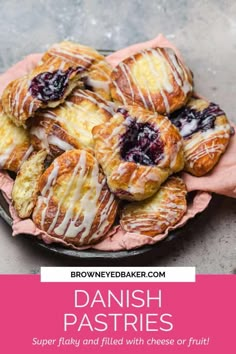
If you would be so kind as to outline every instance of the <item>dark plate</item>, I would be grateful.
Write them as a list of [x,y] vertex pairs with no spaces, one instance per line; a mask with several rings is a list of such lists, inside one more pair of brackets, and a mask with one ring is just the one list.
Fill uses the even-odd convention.
[[[176,230],[171,231],[165,239],[153,245],[148,246],[144,246],[137,249],[125,251],[113,251],[113,252],[94,250],[82,250],[80,251],[68,248],[65,248],[56,243],[52,244],[46,244],[42,241],[33,236],[30,239],[29,235],[21,235],[28,239],[26,241],[31,241],[34,245],[39,247],[47,251],[53,252],[55,254],[81,259],[119,259],[141,255],[151,251],[155,249],[157,257],[167,252],[168,254],[168,248],[172,242],[176,240],[180,236],[184,233],[185,226],[181,228]],[[5,220],[8,225],[12,226],[12,219],[9,213],[8,206],[1,192],[0,193],[0,217]],[[193,223],[196,218],[188,220],[188,225]]]

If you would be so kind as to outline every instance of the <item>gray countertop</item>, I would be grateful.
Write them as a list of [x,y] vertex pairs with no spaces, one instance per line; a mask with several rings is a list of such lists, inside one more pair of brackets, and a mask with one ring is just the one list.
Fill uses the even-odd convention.
[[[131,44],[153,38],[160,32],[176,44],[183,54],[186,61],[194,73],[196,90],[209,99],[219,104],[227,113],[229,118],[236,123],[235,109],[236,75],[235,65],[236,59],[236,3],[232,0],[202,0],[196,1],[178,0],[143,1],[105,0],[15,0],[7,1],[1,0],[0,72],[4,72],[10,66],[32,52],[42,52],[50,45],[66,38],[101,49],[118,49]],[[162,256],[154,249],[149,253],[119,261],[96,261],[67,258],[50,253],[35,246],[25,238],[12,238],[10,228],[0,219],[0,235],[1,239],[0,258],[0,273],[39,273],[40,266],[87,265],[115,265],[182,266],[197,266],[197,273],[235,273],[236,265],[236,246],[235,237],[236,215],[236,200],[220,196],[214,196],[209,208],[192,224],[187,225],[180,237],[171,244]]]

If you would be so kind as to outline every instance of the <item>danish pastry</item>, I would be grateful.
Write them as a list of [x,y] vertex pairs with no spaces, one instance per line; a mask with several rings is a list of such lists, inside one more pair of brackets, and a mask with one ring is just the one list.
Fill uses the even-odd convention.
[[30,217],[35,206],[37,199],[39,191],[39,180],[44,170],[44,162],[48,153],[44,150],[38,152],[34,152],[27,160],[25,160],[22,164],[13,185],[12,195],[13,205],[16,210],[19,217],[24,218]]
[[39,186],[41,193],[39,197],[33,213],[33,221],[38,227],[54,237],[63,239],[70,244],[80,246],[96,242],[105,235],[113,223],[117,212],[117,202],[114,196],[109,190],[106,184],[106,178],[100,170],[97,161],[91,154],[84,150],[70,150],[57,157],[48,169],[44,173],[40,179]]
[[226,149],[230,139],[231,127],[225,114],[218,105],[214,103],[210,103],[202,99],[192,98],[184,108],[173,113],[170,117],[171,121],[179,130],[184,140],[185,170],[196,176],[203,176],[215,166],[219,159]]
[[149,236],[155,236],[164,232],[168,227],[173,226],[180,220],[186,212],[187,208],[186,196],[187,192],[186,187],[182,179],[177,177],[170,177],[161,187],[155,195],[145,201],[129,203],[122,209],[120,223],[122,228],[128,232],[138,233]]
[[0,132],[1,136],[0,143],[0,169],[11,170],[9,171],[17,172],[22,162],[32,153],[33,149],[30,143],[30,139],[28,133],[24,128],[15,126],[13,122],[9,119],[3,111],[1,103],[0,104]]
[[111,75],[111,94],[114,100],[124,105],[137,104],[149,110],[158,112],[161,114],[167,114],[183,106],[187,101],[191,95],[193,88],[193,84],[192,75],[190,71],[175,54],[173,50],[169,48],[158,48],[152,49],[150,48],[139,52],[134,55],[127,58],[120,63],[113,71]]
[[111,74],[112,70],[111,66],[104,60],[102,60],[99,62],[91,65],[89,69],[87,74],[83,77],[84,87],[98,94],[103,98],[107,100],[111,100],[110,83]]
[[107,178],[108,185],[112,192],[116,194],[119,198],[129,200],[142,200],[151,196],[159,189],[161,184],[173,173],[179,171],[183,168],[184,163],[182,139],[176,127],[172,125],[168,118],[146,110],[137,106],[132,106],[124,108],[119,108],[117,112],[110,121],[102,125],[97,126],[93,129],[93,133],[95,144],[95,154]]
[[41,63],[47,63],[59,59],[64,62],[68,62],[72,63],[77,66],[82,64],[83,67],[88,69],[92,63],[96,63],[104,60],[104,56],[99,53],[94,49],[90,47],[76,43],[68,41],[62,41],[64,42],[57,43],[50,47],[46,53],[42,56]]
[[111,115],[111,107],[108,106],[107,102],[93,92],[86,90],[75,89],[63,104],[56,108],[38,111],[32,121],[32,125],[30,130],[31,142],[36,150],[46,149],[51,156],[57,156],[65,151],[77,148],[87,149],[92,152],[94,143],[92,133],[92,128],[97,125],[102,124],[110,119]]
[[34,115],[38,108],[55,107],[62,103],[72,90],[78,85],[82,85],[81,78],[88,68],[97,60],[104,59],[101,55],[91,48],[68,42],[62,42],[53,46],[44,54],[40,63],[29,74],[15,80],[10,83],[3,92],[2,101],[4,110],[17,126],[25,125],[26,120],[30,117]]

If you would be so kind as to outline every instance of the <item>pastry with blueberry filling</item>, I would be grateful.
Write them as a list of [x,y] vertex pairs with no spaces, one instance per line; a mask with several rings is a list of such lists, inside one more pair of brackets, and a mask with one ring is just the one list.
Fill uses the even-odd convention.
[[5,112],[13,121],[16,125],[26,127],[26,122],[28,118],[34,116],[36,111],[43,108],[53,108],[64,102],[65,99],[75,87],[83,85],[82,78],[85,74],[91,65],[98,62],[104,58],[99,53],[92,49],[81,45],[69,42],[64,42],[54,45],[44,54],[39,64],[28,74],[11,82],[5,89],[3,93],[2,100],[3,107]]
[[64,41],[51,47],[49,51],[43,56],[42,61],[48,62],[49,58],[52,57],[58,56],[67,61],[68,60],[76,65],[82,58],[88,60],[88,64],[91,60],[92,61],[91,65],[89,64],[86,70],[81,74],[84,88],[92,91],[100,95],[105,99],[109,100],[111,99],[110,92],[110,77],[112,69],[109,63],[105,61],[105,57],[92,48],[79,44],[71,43],[73,42]]
[[112,192],[116,194],[119,198],[129,200],[143,200],[153,195],[160,187],[163,182],[172,174],[181,170],[184,164],[183,147],[182,139],[176,127],[172,125],[168,118],[146,110],[137,106],[131,106],[124,108],[122,107],[118,109],[116,114],[106,123],[93,128],[93,133],[95,144],[95,155],[99,162],[107,178],[108,185]]
[[228,120],[224,112],[217,104],[198,98],[192,98],[185,107],[173,113],[170,117],[171,122],[179,129],[180,133],[184,140],[185,170],[196,176],[202,176],[211,171],[227,148],[232,130]]

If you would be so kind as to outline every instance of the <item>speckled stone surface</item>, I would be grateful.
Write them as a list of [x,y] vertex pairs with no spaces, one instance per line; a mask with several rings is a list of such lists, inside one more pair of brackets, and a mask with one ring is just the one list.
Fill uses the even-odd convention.
[[[63,39],[69,39],[98,48],[118,49],[134,43],[152,38],[161,32],[177,45],[194,73],[196,90],[204,96],[220,104],[227,113],[230,119],[236,123],[235,107],[236,75],[235,65],[236,59],[236,3],[232,0],[198,0],[141,1],[107,0],[13,0],[9,1],[1,1],[0,72],[4,72],[10,66],[32,52],[42,52],[50,45]],[[188,266],[196,266],[197,273],[236,273],[236,200],[220,196],[214,196],[209,208],[192,224],[188,225],[181,236],[165,250],[165,254],[160,257],[155,248],[150,252],[141,256],[120,261],[96,261],[76,260],[55,255],[40,249],[24,238],[12,238],[10,228],[0,219],[0,235],[1,239],[0,256],[0,273],[39,273],[40,266],[87,265],[107,265]]]

